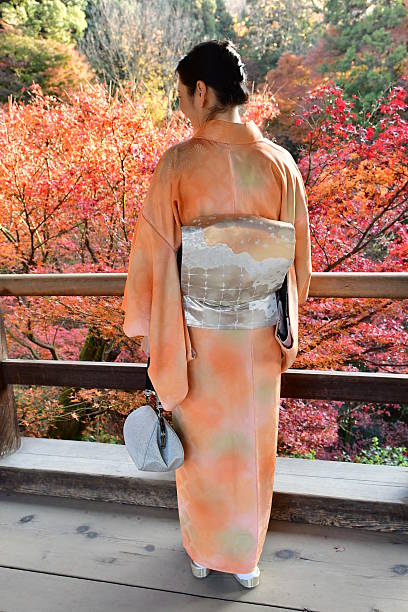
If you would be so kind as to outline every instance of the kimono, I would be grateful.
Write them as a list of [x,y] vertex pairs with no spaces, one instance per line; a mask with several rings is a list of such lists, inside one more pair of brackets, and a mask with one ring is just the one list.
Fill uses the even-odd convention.
[[[294,159],[287,150],[266,138],[254,122],[238,123],[213,118],[196,130],[192,137],[167,149],[156,166],[134,233],[122,306],[124,313],[123,332],[130,337],[149,335],[150,349],[149,376],[165,410],[172,412],[172,423],[184,446],[184,463],[175,471],[179,514],[183,545],[190,558],[211,569],[225,572],[244,573],[252,571],[260,558],[268,527],[273,493],[279,414],[281,374],[293,364],[298,351],[298,306],[307,300],[311,276],[311,250],[307,197],[301,174]],[[295,228],[295,257],[288,273],[289,318],[293,341],[289,349],[276,337],[276,325],[247,329],[214,329],[186,325],[177,259],[182,237],[182,226],[191,224],[198,216],[219,214],[256,215],[292,223]]]

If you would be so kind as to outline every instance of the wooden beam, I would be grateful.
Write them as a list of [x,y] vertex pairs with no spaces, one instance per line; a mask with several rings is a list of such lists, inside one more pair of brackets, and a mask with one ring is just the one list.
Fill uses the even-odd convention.
[[[307,460],[293,457],[277,456],[270,528],[274,530],[274,519],[298,523],[307,523],[365,529],[408,534],[407,488],[408,468],[397,466],[366,464],[328,460]],[[0,461],[0,492],[35,495],[105,501],[142,506],[177,508],[175,471],[156,473],[137,470],[123,444],[97,443],[93,442],[27,437],[23,436],[21,450]],[[8,539],[1,532],[5,522],[0,519],[0,539],[4,545]]]
[[[0,296],[16,296],[20,295],[33,296],[66,295],[123,296],[127,273],[76,273],[74,274],[6,274],[0,275]],[[381,273],[365,272],[312,272],[309,297],[341,297],[345,298],[356,297],[383,298],[403,299],[408,298],[408,273],[400,272],[385,272]]]
[[[0,368],[0,456],[11,454],[21,447],[21,439],[18,424],[16,406],[13,388],[2,376],[4,373]],[[3,313],[0,307],[0,367],[2,362],[7,359],[7,342],[3,317]]]
[[71,274],[8,274],[0,275],[0,296],[12,295],[15,296],[23,295],[28,296],[46,296],[53,295],[60,296],[64,295],[85,296],[106,296],[115,295],[119,296],[123,295],[127,273],[73,273]]
[[310,370],[290,369],[282,375],[281,388],[281,397],[308,399],[317,399],[337,401],[356,401],[394,403],[408,402],[408,374],[372,372],[349,372],[321,370]]
[[401,299],[408,298],[408,273],[402,272],[385,272],[381,273],[367,272],[314,272],[312,275],[309,293],[310,297],[333,297],[354,298],[352,297],[388,298]]
[[7,359],[0,364],[4,380],[11,384],[43,386],[79,387],[88,389],[99,388],[129,390],[139,390],[145,388],[146,375],[146,363],[114,363],[110,362],[47,360]]
[[[85,388],[98,388],[131,390],[141,390],[145,388],[146,363],[114,363],[108,362],[7,359],[0,364],[3,378],[9,384],[52,386],[69,386]],[[348,400],[399,403],[406,402],[408,397],[408,374],[353,372],[290,369],[282,374],[281,389],[281,397],[309,399],[320,399],[342,401]]]

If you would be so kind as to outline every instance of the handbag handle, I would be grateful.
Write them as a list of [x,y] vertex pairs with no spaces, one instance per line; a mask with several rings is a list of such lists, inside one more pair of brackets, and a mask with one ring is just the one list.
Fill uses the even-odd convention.
[[152,393],[155,397],[155,406],[158,413],[157,415],[160,426],[160,448],[165,448],[167,441],[165,422],[163,412],[163,408],[157,393],[154,388],[151,380],[147,371],[150,364],[150,355],[148,358],[146,370],[146,375],[145,392],[146,398],[150,406],[152,407],[149,400]]

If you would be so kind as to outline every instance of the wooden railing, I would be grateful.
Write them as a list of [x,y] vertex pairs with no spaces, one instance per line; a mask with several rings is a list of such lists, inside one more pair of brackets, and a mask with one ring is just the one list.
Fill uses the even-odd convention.
[[[88,388],[110,388],[128,390],[144,389],[146,364],[18,359],[8,359],[6,336],[2,314],[0,309],[0,456],[12,453],[20,447],[20,441],[13,388],[13,384],[51,386],[70,386]],[[342,401],[353,400],[399,403],[408,401],[408,374],[352,372],[289,369],[282,374],[281,397],[288,398],[338,400]],[[81,273],[77,274],[8,274],[0,276],[0,296],[48,296],[52,295],[85,296],[122,296],[126,279],[126,273]],[[408,298],[408,273],[313,273],[310,286],[309,297],[356,297],[404,299]]]

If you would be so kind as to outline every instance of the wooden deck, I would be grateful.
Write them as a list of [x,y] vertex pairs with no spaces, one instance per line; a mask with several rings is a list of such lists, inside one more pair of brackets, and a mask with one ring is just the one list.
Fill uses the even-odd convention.
[[[0,458],[0,491],[77,499],[125,503],[141,506],[150,506],[177,509],[175,471],[160,473],[138,471],[124,445],[90,442],[22,437],[20,448],[12,454]],[[394,531],[408,536],[408,468],[382,465],[357,464],[334,461],[312,460],[277,456],[271,519],[341,527],[354,527],[386,532]]]
[[[174,474],[137,473],[124,448],[116,445],[22,438],[20,447],[13,384],[72,386],[87,388],[144,389],[146,365],[98,362],[8,359],[5,327],[0,311],[0,406],[3,418],[0,445],[0,612],[150,612],[186,609],[195,611],[266,610],[337,612],[408,612],[408,469],[389,466],[361,465],[278,457],[270,526],[260,563],[262,584],[250,590],[240,586],[231,575],[216,571],[203,580],[194,578],[181,540]],[[397,403],[407,401],[408,374],[288,370],[282,377],[282,397],[375,401]],[[126,273],[92,274],[13,274],[0,276],[0,295],[123,295]],[[366,297],[403,299],[408,297],[408,273],[312,273],[309,297]]]
[[173,509],[15,493],[0,493],[0,612],[116,612],[179,611],[182,607],[195,611],[266,610],[344,612],[406,612],[408,608],[408,536],[397,532],[385,533],[342,527],[330,527],[273,520],[260,560],[261,584],[253,589],[245,589],[229,574],[214,571],[205,579],[194,578],[191,573],[188,556],[183,548],[177,510]]

